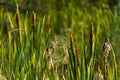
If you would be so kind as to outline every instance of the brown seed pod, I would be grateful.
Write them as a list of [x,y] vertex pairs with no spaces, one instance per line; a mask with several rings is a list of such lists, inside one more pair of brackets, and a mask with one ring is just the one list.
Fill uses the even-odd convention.
[[108,37],[106,37],[102,46],[102,51],[104,55],[104,56],[108,56],[111,49]]

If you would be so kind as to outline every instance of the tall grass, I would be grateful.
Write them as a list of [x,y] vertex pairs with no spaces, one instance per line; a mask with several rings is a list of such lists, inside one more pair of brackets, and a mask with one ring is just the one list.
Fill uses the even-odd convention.
[[[71,3],[69,3],[68,7],[64,10],[57,11],[53,9],[50,9],[48,13],[44,14],[38,14],[33,11],[31,14],[26,13],[25,15],[21,14],[18,9],[15,14],[14,14],[0,10],[0,22],[1,26],[0,31],[0,63],[1,75],[5,76],[7,80],[97,80],[101,78],[104,74],[105,70],[104,69],[104,56],[101,49],[102,43],[104,39],[104,38],[107,34],[110,38],[111,47],[112,49],[109,54],[108,59],[109,66],[107,79],[110,80],[119,80],[119,61],[118,57],[115,55],[119,55],[119,45],[116,44],[120,42],[116,38],[119,37],[119,23],[118,21],[120,17],[116,18],[114,18],[114,16],[110,10],[106,11],[103,11],[93,6],[91,10],[88,6],[88,9],[82,9],[78,7]],[[88,10],[90,9],[91,11]]]

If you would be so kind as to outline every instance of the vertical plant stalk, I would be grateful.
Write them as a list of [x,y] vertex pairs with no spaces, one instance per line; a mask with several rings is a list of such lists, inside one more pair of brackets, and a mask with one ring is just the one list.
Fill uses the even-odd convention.
[[99,80],[103,80],[103,76],[99,67],[99,63],[96,59],[95,64],[95,75],[97,75],[97,78],[95,79]]
[[76,75],[77,77],[76,72],[76,60],[75,62],[76,58],[75,60],[75,55],[73,47],[73,38],[71,34],[70,39],[70,45],[71,53],[73,54],[70,55],[72,60],[71,65],[73,69],[74,77],[75,80],[77,78]]
[[11,51],[11,47],[10,47],[12,40],[11,33],[8,34],[9,39],[8,37],[9,43],[9,52],[8,50],[9,54],[9,69],[8,74],[10,78],[10,73],[11,75],[10,70],[10,66],[11,68],[10,64],[11,54],[10,55]]
[[90,59],[91,57],[91,56],[94,50],[94,35],[93,28],[93,24],[91,22],[90,29]]
[[[118,76],[120,76],[120,60],[118,63],[118,70],[117,68],[118,72]],[[116,70],[116,72],[117,72],[117,71]]]
[[115,79],[114,77],[115,80],[119,77],[116,76],[118,75],[117,72],[117,66],[115,54],[113,48],[111,44],[110,45],[112,52],[114,63],[115,71],[115,75],[114,73]]
[[74,59],[75,58],[73,46],[73,38],[71,34],[70,39],[70,45],[71,51],[73,55]]
[[19,37],[17,38],[20,39],[20,26],[19,19],[19,15],[18,10],[15,15],[15,19],[17,28],[18,28],[18,32],[17,33]]
[[108,65],[108,56],[111,49],[110,43],[108,37],[105,37],[105,38],[104,42],[102,46],[102,50],[104,57],[104,80],[108,80],[108,68],[109,70]]
[[80,66],[80,57],[79,52],[78,45],[76,45],[75,52],[76,54],[77,66]]
[[104,71],[105,71],[104,75],[104,79],[107,80],[108,80],[108,61],[107,56],[104,56]]
[[34,11],[32,13],[32,25],[33,37],[33,48],[35,48],[35,25],[36,15]]
[[99,63],[96,59],[95,61],[95,71],[98,72],[99,68]]
[[94,46],[95,38],[93,28],[94,30],[93,25],[91,22],[90,29],[90,37],[89,41],[90,45],[90,51],[89,58],[88,56],[90,63],[89,61],[89,66],[91,66],[93,61],[94,53]]

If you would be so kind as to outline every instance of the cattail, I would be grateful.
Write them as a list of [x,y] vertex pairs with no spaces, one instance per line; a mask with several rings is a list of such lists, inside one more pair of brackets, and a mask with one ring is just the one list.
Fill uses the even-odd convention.
[[94,35],[93,28],[93,24],[91,22],[90,29],[90,42],[89,40],[90,44],[90,58],[94,50]]
[[94,40],[94,35],[93,28],[94,30],[93,25],[93,23],[91,23],[90,28],[89,35],[90,33],[89,37],[90,35],[89,39],[90,47],[90,53],[88,55],[88,61],[90,61],[89,65],[91,65],[91,60],[90,60],[92,56],[92,55],[94,52],[94,44],[95,38]]
[[32,24],[33,36],[33,46],[35,49],[35,25],[36,15],[34,11],[32,13]]
[[104,56],[108,56],[111,49],[111,48],[108,37],[106,37],[102,46],[102,51],[104,55]]
[[73,38],[71,34],[70,39],[70,46],[72,55],[72,59],[73,59],[75,65],[75,56],[76,56],[74,52],[73,43]]
[[15,20],[18,30],[18,36],[20,36],[20,31],[19,33],[20,27],[19,15],[18,10],[15,15]]
[[16,12],[15,17],[15,19],[17,27],[19,27],[20,23],[19,25],[19,16],[18,12]]
[[33,30],[34,30],[36,18],[36,15],[34,11],[32,13],[32,26]]
[[105,38],[104,42],[102,46],[102,50],[104,57],[104,80],[107,80],[108,74],[108,60],[107,60],[109,53],[111,49],[110,43],[108,37],[105,37]]
[[71,57],[72,63],[71,61],[72,64],[71,65],[74,69],[75,70],[74,75],[75,80],[77,78],[76,73],[77,73],[75,69],[76,69],[77,65],[76,67],[76,55],[74,51],[73,44],[73,36],[71,34],[70,39],[70,45],[71,53]]
[[75,57],[73,46],[73,38],[71,34],[70,39],[70,44],[72,55]]

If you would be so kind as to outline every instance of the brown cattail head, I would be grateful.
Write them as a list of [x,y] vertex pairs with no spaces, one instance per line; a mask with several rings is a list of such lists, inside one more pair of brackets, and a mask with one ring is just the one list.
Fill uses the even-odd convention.
[[102,53],[103,51],[104,56],[108,56],[109,53],[111,49],[110,43],[108,37],[105,37],[104,44],[103,42],[102,49]]
[[20,13],[16,12],[15,17],[16,24],[19,29],[19,24],[20,26],[19,21],[19,14]]
[[90,29],[90,45],[92,49],[93,39],[93,24],[91,22]]
[[32,27],[34,28],[35,27],[36,15],[34,11],[32,13]]
[[89,39],[90,45],[90,58],[94,50],[94,35],[93,28],[94,30],[93,25],[91,22],[90,29],[90,41]]
[[74,62],[75,60],[75,55],[73,47],[73,36],[71,34],[70,39],[70,46],[73,58]]
[[21,32],[20,31],[21,27],[20,26],[20,22],[19,11],[17,11],[15,15],[16,28],[19,30],[17,32],[18,36],[17,34],[18,38],[19,40],[20,38]]
[[35,49],[35,25],[36,15],[34,11],[32,13],[32,25],[33,37],[33,46]]

